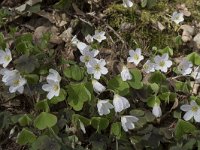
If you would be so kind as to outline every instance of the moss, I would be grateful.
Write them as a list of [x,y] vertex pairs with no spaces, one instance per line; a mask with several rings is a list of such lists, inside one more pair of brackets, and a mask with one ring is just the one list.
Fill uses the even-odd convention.
[[[177,10],[176,5],[185,3],[187,8],[191,11],[192,15],[191,17],[185,17],[185,23],[190,23],[194,19],[200,22],[200,13],[197,8],[200,8],[200,2],[193,0],[176,0],[172,2],[169,2],[165,0],[159,0],[154,8],[150,9],[146,8],[141,8],[140,5],[134,5],[134,7],[129,9],[125,8],[120,4],[116,4],[110,5],[106,11],[108,22],[114,29],[120,32],[122,37],[128,42],[129,46],[133,48],[138,47],[145,49],[150,49],[154,46],[161,48],[168,46],[172,48],[176,48],[176,44],[174,39],[179,35],[179,32],[174,30],[174,24],[171,24],[169,14],[170,16],[173,11]],[[121,32],[120,27],[123,22],[131,23],[133,25],[133,29],[126,31]],[[162,23],[166,28],[166,29],[162,32],[155,28],[158,21]]]

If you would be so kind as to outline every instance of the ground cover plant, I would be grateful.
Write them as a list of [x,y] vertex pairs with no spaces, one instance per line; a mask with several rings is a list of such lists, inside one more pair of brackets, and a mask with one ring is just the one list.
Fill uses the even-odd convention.
[[5,0],[1,2],[0,17],[0,111],[0,148],[4,150],[23,150],[27,149],[34,150],[117,150],[167,149],[172,150],[182,149],[186,150],[199,149],[200,145],[200,132],[199,128],[200,118],[200,95],[199,91],[200,77],[200,2],[196,0],[107,0],[52,0],[48,1],[44,0],[17,0],[13,1]]

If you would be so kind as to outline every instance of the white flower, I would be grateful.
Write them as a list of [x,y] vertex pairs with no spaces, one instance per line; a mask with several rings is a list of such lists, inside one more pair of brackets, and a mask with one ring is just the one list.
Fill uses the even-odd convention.
[[133,2],[130,0],[123,0],[123,6],[127,8],[128,7],[132,7],[133,6]]
[[5,68],[6,69],[1,69],[0,72],[1,75],[3,75],[2,80],[4,83],[9,81],[13,79],[14,77],[15,79],[15,76],[19,74],[19,71],[17,70],[9,70]]
[[93,42],[93,38],[89,33],[85,38],[85,39],[88,43],[92,43]]
[[183,59],[178,66],[179,67],[177,67],[179,72],[183,75],[187,75],[191,73],[192,72],[192,68],[193,64],[189,61],[187,59]]
[[95,31],[95,35],[92,37],[100,43],[104,40],[106,39],[105,32],[103,31],[99,32],[98,30]]
[[123,81],[131,80],[132,79],[132,75],[130,74],[129,69],[125,66],[123,66],[122,70],[120,74],[121,74],[121,77]]
[[191,100],[190,105],[186,104],[181,106],[180,108],[181,110],[186,112],[184,116],[183,115],[184,120],[188,121],[189,120],[193,117],[195,118],[193,119],[197,122],[200,122],[200,109],[199,105],[196,105],[198,104],[194,101],[192,101]]
[[82,56],[80,56],[80,61],[86,64],[84,65],[87,65],[90,60],[91,60],[98,55],[99,51],[97,50],[90,50],[86,48],[86,50],[85,48],[82,52]]
[[47,76],[47,80],[51,80],[55,82],[60,82],[61,81],[61,77],[57,71],[53,69],[49,69],[49,75]]
[[200,67],[198,66],[199,67],[195,67],[193,73],[192,71],[191,76],[195,79],[197,83],[200,83]]
[[125,116],[122,116],[121,119],[121,123],[123,128],[125,132],[129,132],[127,131],[135,128],[135,127],[134,123],[138,121],[139,119],[138,118],[134,116],[129,116],[131,115],[127,116],[129,115]]
[[130,107],[130,103],[129,102],[126,98],[121,96],[117,94],[114,95],[113,103],[115,111],[116,112],[120,112]]
[[12,58],[11,51],[9,49],[5,49],[5,51],[1,50],[0,51],[0,64],[2,64],[4,68],[7,67],[10,62],[11,62]]
[[86,132],[84,124],[80,121],[80,120],[79,118],[80,127],[83,133],[85,134]]
[[154,69],[155,66],[154,63],[153,63],[149,60],[147,60],[145,64],[143,66],[143,70],[147,73],[154,72],[155,71],[155,67]]
[[47,77],[47,84],[44,84],[42,87],[43,90],[47,92],[48,92],[47,97],[49,99],[51,99],[55,96],[59,96],[60,92],[60,84],[61,78],[59,74],[56,70],[50,69],[49,71],[49,75]]
[[175,22],[176,24],[180,24],[179,23],[184,21],[184,17],[183,13],[174,12],[172,15],[171,20]]
[[162,111],[159,104],[157,103],[155,103],[153,107],[152,112],[155,117],[161,117],[162,113]]
[[77,46],[77,44],[81,41],[78,40],[76,34],[72,39],[71,41],[73,45]]
[[18,70],[14,70],[2,69],[0,72],[0,74],[4,75],[3,76],[2,81],[6,84],[4,85],[9,86],[9,92],[12,93],[16,92],[17,91],[22,94],[24,90],[24,86],[27,82],[26,79],[21,76]]
[[82,42],[78,42],[77,44],[77,48],[78,48],[81,54],[83,54],[83,51],[86,49],[88,49],[89,51],[90,47],[90,46]]
[[99,82],[96,80],[92,80],[92,82],[93,88],[96,93],[101,93],[106,90],[105,86],[104,86]]
[[142,49],[138,48],[134,51],[135,50],[129,50],[129,55],[131,56],[127,58],[128,63],[129,62],[133,62],[136,66],[138,65],[140,61],[144,59],[144,56],[141,55],[141,50]]
[[22,94],[24,90],[24,86],[27,82],[26,79],[22,78],[24,77],[19,76],[17,77],[9,83],[9,82],[5,85],[9,85],[10,86],[9,89],[10,93],[13,93],[17,91],[21,94]]
[[155,69],[157,70],[161,70],[163,72],[167,72],[168,68],[171,67],[172,63],[171,59],[170,61],[169,58],[169,57],[167,53],[166,53],[161,56],[157,56],[159,55],[155,56],[154,60],[155,62]]
[[102,73],[104,75],[108,73],[108,69],[105,67],[103,67],[107,64],[106,63],[104,59],[97,60],[99,59],[93,59],[90,61],[89,62],[87,66],[87,70],[88,74],[93,74],[95,79],[100,79]]
[[100,116],[109,114],[110,113],[110,109],[113,109],[115,107],[108,101],[110,100],[99,100],[97,104],[98,112]]

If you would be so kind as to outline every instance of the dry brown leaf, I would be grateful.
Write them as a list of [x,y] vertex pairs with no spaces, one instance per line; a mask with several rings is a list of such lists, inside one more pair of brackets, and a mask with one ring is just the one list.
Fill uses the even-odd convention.
[[61,14],[55,11],[52,12],[54,13],[50,13],[42,10],[43,11],[41,11],[37,13],[38,15],[47,19],[53,24],[55,24],[57,26],[61,27],[67,24],[68,20],[69,20],[66,15],[66,14],[63,13]]
[[62,41],[60,37],[57,35],[59,35],[59,31],[57,27],[54,26],[50,27],[44,26],[40,26],[36,28],[33,36],[33,39],[37,42],[42,38],[43,34],[48,32],[52,34],[51,35],[50,42],[55,44],[59,44],[63,42]]
[[195,43],[197,48],[200,49],[200,33],[198,33],[193,39],[193,40]]
[[32,6],[38,3],[42,2],[42,0],[28,0],[26,3],[19,6],[15,8],[15,10],[21,12],[25,11],[25,10],[27,6],[27,5]]
[[177,7],[179,10],[179,12],[183,13],[185,17],[186,15],[188,18],[191,14],[191,13],[188,9],[185,4],[178,4]]
[[63,41],[67,42],[71,41],[72,37],[72,28],[70,27],[66,30],[59,36]]
[[198,84],[193,81],[190,82],[191,87],[193,87],[192,92],[192,94],[196,94],[194,95],[199,94],[200,94],[200,93],[198,93],[200,85],[200,84]]
[[178,99],[176,98],[173,105],[170,110],[171,111],[177,108],[179,103]]
[[192,40],[192,36],[194,35],[194,27],[189,25],[183,25],[179,28],[183,30],[182,37],[183,42],[187,42]]

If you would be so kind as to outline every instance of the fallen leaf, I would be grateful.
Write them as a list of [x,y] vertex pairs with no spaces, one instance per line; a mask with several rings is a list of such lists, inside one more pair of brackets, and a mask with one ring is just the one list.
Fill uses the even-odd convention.
[[185,4],[178,4],[177,7],[179,10],[179,12],[183,13],[185,17],[186,15],[188,18],[191,14],[191,13],[188,9]]
[[198,84],[193,81],[190,82],[191,87],[193,87],[192,90],[192,94],[196,94],[194,95],[199,94],[200,94],[200,93],[198,93],[200,85],[200,84]]
[[198,33],[193,39],[193,40],[195,43],[197,48],[200,49],[200,33]]
[[31,0],[27,1],[24,5],[23,3],[21,6],[15,8],[16,11],[22,12],[26,10],[27,5],[32,6],[38,3],[42,2],[42,0]]
[[46,26],[40,26],[36,28],[33,36],[33,39],[37,42],[42,38],[43,34],[48,32],[52,34],[51,35],[50,42],[55,44],[59,44],[63,42],[62,41],[60,37],[59,36],[59,32],[58,28],[54,26],[50,27]]
[[189,25],[183,25],[179,28],[183,30],[182,37],[183,42],[187,42],[192,40],[192,36],[194,35],[194,27]]
[[64,41],[67,42],[71,41],[72,35],[72,28],[70,27],[62,33],[59,37]]
[[27,4],[24,4],[20,6],[15,8],[15,10],[19,12],[23,12],[26,8]]

